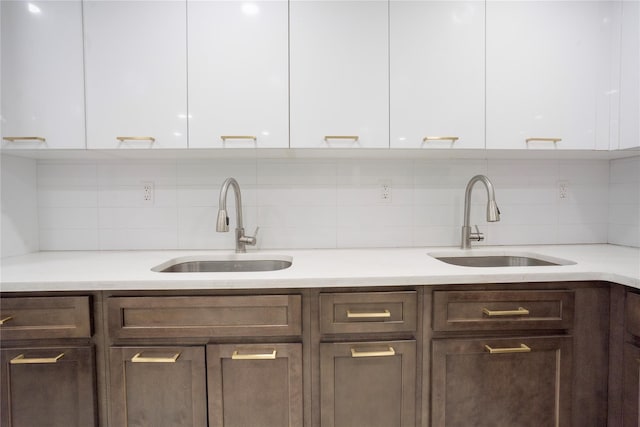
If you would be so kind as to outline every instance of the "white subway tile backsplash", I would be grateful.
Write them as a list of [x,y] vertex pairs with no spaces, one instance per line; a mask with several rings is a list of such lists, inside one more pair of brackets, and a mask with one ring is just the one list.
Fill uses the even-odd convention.
[[49,229],[39,229],[40,247],[40,251],[59,250],[95,250],[100,247],[99,240],[99,232],[97,227],[92,229],[67,229],[63,228]]
[[58,207],[50,208],[46,207],[38,209],[39,223],[40,229],[96,229],[98,226],[98,211],[97,207],[90,208],[80,207]]
[[608,242],[621,245],[640,247],[640,156],[614,160],[610,162],[609,207],[608,224]]
[[[234,249],[233,233],[216,233],[215,227],[220,187],[224,179],[232,176],[239,181],[242,192],[245,229],[250,235],[259,224],[258,249],[429,246],[457,246],[460,242],[465,187],[472,176],[482,174],[489,176],[494,185],[503,220],[489,224],[485,219],[486,193],[483,184],[477,183],[472,194],[471,223],[478,225],[487,238],[481,245],[518,244],[600,243],[635,244],[638,225],[635,214],[640,212],[639,157],[612,161],[602,160],[404,159],[252,158],[145,160],[97,160],[88,162],[38,161],[37,166],[38,211],[40,218],[41,250],[84,249]],[[142,182],[154,182],[155,200],[151,205],[142,201]],[[234,194],[229,194],[227,201],[232,231],[235,226]],[[561,181],[569,184],[569,198],[559,200],[558,185]],[[381,200],[381,185],[385,182],[391,184],[391,200]],[[623,224],[630,233],[622,232]]]

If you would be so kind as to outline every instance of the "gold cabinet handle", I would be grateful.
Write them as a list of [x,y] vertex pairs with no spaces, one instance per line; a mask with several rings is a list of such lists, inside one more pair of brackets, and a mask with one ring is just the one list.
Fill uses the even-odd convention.
[[3,141],[4,140],[11,142],[28,141],[33,141],[46,142],[46,140],[44,137],[32,136],[26,136],[24,137],[3,137]]
[[351,310],[347,310],[347,318],[353,319],[358,318],[390,318],[391,314],[389,310],[386,309],[380,312],[352,312]]
[[224,135],[220,137],[224,143],[228,140],[250,140],[257,141],[257,137],[256,136],[246,135]]
[[151,143],[155,142],[156,138],[149,136],[120,136],[116,137],[116,139],[121,142],[130,141],[150,141]]
[[491,354],[495,354],[516,353],[527,353],[532,351],[531,348],[524,344],[520,344],[520,347],[504,348],[494,348],[488,345],[485,345],[485,349]]
[[427,136],[423,138],[423,142],[436,141],[441,141],[446,140],[450,141],[454,144],[458,139],[459,141],[459,137],[453,136]]
[[324,141],[327,142],[330,140],[336,140],[334,139],[345,140],[352,140],[356,142],[359,141],[359,136],[355,135],[326,135],[328,136],[324,136]]
[[7,322],[13,319],[13,316],[7,316],[7,317],[0,319],[0,325],[4,325]]
[[64,353],[61,353],[56,356],[48,358],[25,358],[24,354],[20,354],[12,359],[10,360],[10,364],[52,364],[57,363],[63,356],[64,358]]
[[132,363],[175,363],[180,355],[180,351],[172,356],[166,357],[146,357],[142,356],[142,352],[141,352],[134,355],[131,360]]
[[520,306],[517,310],[490,310],[486,308],[483,308],[483,313],[488,316],[492,317],[507,316],[526,316],[530,314],[529,310]]
[[232,360],[272,360],[276,359],[277,352],[275,349],[269,353],[253,354],[240,354],[238,350],[234,351],[232,354]]
[[555,144],[556,143],[562,141],[562,139],[560,138],[527,138],[526,141],[526,143],[533,142],[533,141],[544,142],[551,142]]
[[396,354],[393,347],[389,346],[387,350],[377,351],[359,351],[355,348],[351,348],[351,358],[372,357],[384,357],[393,356]]

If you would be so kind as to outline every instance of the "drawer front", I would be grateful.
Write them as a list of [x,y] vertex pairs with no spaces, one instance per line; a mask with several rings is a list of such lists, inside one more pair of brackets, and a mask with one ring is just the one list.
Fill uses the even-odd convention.
[[264,295],[262,296],[201,296],[173,297],[111,297],[108,302],[108,318],[109,330],[112,338],[190,338],[240,336],[292,336],[301,334],[301,295]]
[[625,318],[626,316],[625,322],[627,331],[632,334],[640,337],[640,294],[633,293],[631,292],[627,292],[626,297]]
[[438,291],[434,292],[433,307],[433,331],[510,330],[551,329],[566,329],[572,327],[574,311],[574,293],[570,291]]
[[0,335],[3,340],[18,340],[66,338],[91,338],[90,299],[87,295],[79,297],[32,297],[0,298]]
[[405,291],[401,292],[339,293],[320,294],[320,329],[323,334],[361,333],[410,332],[416,331],[417,315],[417,293],[413,291]]

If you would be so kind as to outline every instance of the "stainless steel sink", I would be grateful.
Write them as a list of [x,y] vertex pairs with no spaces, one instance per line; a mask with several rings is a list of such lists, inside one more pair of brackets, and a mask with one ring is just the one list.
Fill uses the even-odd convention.
[[471,267],[520,267],[555,266],[575,264],[574,262],[567,260],[535,254],[523,253],[513,253],[509,254],[499,253],[486,253],[480,252],[472,254],[464,253],[440,253],[428,254],[432,257],[446,263],[460,266]]
[[152,268],[152,271],[167,273],[177,273],[232,272],[252,272],[273,271],[285,269],[292,265],[292,258],[283,256],[264,258],[248,258],[236,256],[226,258],[206,257],[185,257],[173,259]]

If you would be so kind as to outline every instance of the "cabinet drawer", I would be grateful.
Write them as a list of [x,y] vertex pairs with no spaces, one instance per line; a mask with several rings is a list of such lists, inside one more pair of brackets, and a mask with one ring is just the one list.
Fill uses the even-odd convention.
[[108,321],[111,338],[158,338],[177,337],[182,338],[199,337],[252,336],[288,336],[301,334],[301,295],[265,295],[261,296],[200,296],[178,297],[111,297],[108,302]]
[[628,332],[636,336],[640,336],[640,294],[633,293],[628,291],[626,295],[625,320],[626,328]]
[[416,330],[417,316],[417,296],[415,291],[405,291],[401,292],[344,293],[320,294],[320,324],[321,334],[357,333],[412,332]]
[[574,295],[572,291],[438,291],[434,292],[433,323],[433,331],[490,330],[566,329],[572,326],[574,311]]
[[87,338],[91,336],[91,327],[89,301],[88,295],[78,297],[32,297],[0,298],[0,332],[3,340],[14,340],[60,338]]

